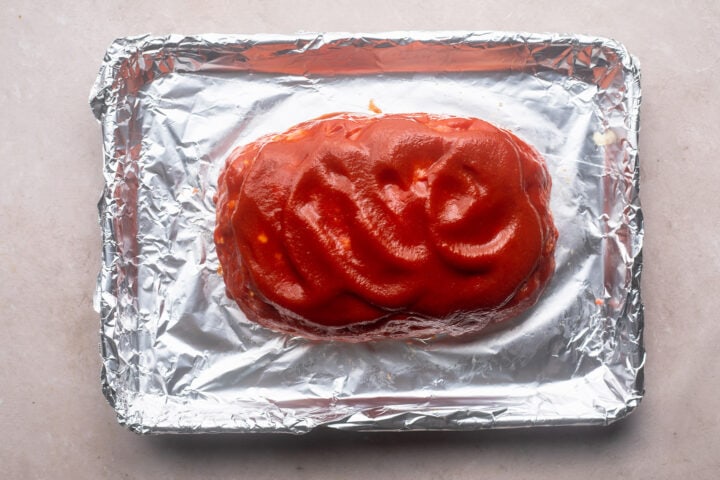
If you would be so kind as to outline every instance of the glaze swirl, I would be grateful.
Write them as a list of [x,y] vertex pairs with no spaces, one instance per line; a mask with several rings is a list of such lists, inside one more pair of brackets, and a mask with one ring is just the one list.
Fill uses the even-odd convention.
[[424,114],[369,115],[333,114],[296,125],[283,134],[267,136],[232,152],[219,179],[215,241],[228,295],[236,301],[250,319],[275,330],[309,337],[350,341],[466,333],[512,318],[536,302],[554,270],[554,250],[557,234],[549,207],[551,181],[543,158],[531,147],[511,133],[478,119]]

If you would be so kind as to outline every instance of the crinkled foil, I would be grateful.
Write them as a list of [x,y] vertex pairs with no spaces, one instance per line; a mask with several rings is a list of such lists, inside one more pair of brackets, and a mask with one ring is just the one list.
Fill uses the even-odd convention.
[[[631,413],[643,397],[643,310],[640,294],[643,229],[638,193],[639,66],[623,46],[606,38],[505,33],[407,32],[383,34],[304,34],[297,36],[148,36],[118,39],[109,47],[91,95],[90,104],[103,129],[105,190],[99,205],[103,239],[102,265],[95,302],[101,317],[102,385],[121,423],[138,432],[305,432],[320,426],[349,430],[469,429],[524,426],[608,424]],[[248,322],[235,303],[226,297],[212,236],[215,222],[214,196],[219,172],[232,148],[322,114],[340,111],[368,113],[370,99],[386,113],[423,112],[479,117],[510,130],[537,148],[547,160],[553,181],[551,207],[560,233],[554,278],[537,305],[506,328],[491,334],[459,339],[444,338],[350,344],[312,341],[278,334]]]

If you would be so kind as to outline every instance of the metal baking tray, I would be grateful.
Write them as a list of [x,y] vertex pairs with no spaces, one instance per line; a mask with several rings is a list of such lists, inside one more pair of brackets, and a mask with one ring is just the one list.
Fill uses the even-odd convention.
[[[584,36],[489,32],[404,32],[372,34],[145,36],[118,39],[109,47],[89,101],[102,127],[105,186],[99,206],[103,249],[95,301],[101,317],[102,388],[122,424],[139,433],[186,432],[305,432],[320,426],[348,430],[478,429],[496,427],[609,424],[629,414],[643,396],[643,311],[640,294],[643,228],[638,192],[639,68],[637,60],[615,40]],[[514,132],[546,157],[553,182],[551,206],[559,232],[555,275],[537,305],[508,327],[490,334],[458,339],[440,338],[353,344],[311,341],[272,332],[248,321],[234,302],[226,297],[212,236],[215,220],[214,196],[219,172],[232,148],[331,111],[367,112],[371,101],[385,113],[421,112],[478,117]]]

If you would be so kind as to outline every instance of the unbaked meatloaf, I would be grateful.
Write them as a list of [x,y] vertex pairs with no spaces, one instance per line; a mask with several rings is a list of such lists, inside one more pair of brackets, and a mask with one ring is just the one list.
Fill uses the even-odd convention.
[[511,319],[535,304],[554,271],[554,250],[558,234],[549,207],[551,180],[544,160],[535,149],[511,133],[479,119],[425,114],[362,115],[337,113],[295,125],[282,134],[267,136],[233,151],[219,178],[215,243],[229,298],[234,299],[250,320],[277,331],[309,338],[355,342],[382,339],[469,334]]

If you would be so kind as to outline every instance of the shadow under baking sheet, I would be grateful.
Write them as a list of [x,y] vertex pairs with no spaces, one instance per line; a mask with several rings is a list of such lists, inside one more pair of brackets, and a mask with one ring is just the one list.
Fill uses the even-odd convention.
[[605,427],[595,426],[569,427],[539,427],[523,429],[482,430],[469,432],[445,431],[371,432],[350,432],[322,428],[300,436],[277,434],[225,434],[148,436],[142,439],[155,456],[170,462],[206,459],[239,465],[262,462],[270,467],[281,458],[285,465],[292,464],[297,471],[309,468],[327,468],[327,462],[343,465],[343,469],[352,467],[371,468],[362,464],[382,461],[390,457],[401,465],[414,458],[437,459],[449,456],[463,461],[478,460],[478,452],[512,451],[514,455],[525,453],[543,454],[552,451],[564,451],[568,456],[602,452],[609,445],[623,440],[633,433],[640,416],[632,415],[622,421]]

